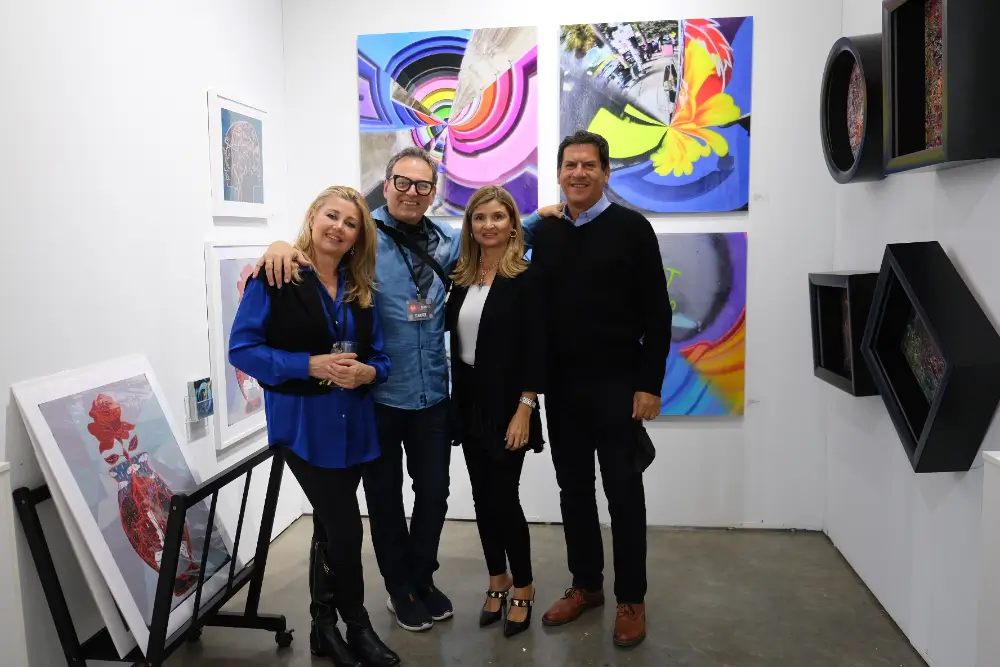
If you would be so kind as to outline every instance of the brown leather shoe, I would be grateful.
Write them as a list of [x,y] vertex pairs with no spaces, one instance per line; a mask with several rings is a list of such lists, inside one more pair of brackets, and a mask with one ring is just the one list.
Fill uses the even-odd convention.
[[614,644],[621,647],[627,647],[636,646],[644,640],[646,635],[645,628],[645,604],[618,604],[613,636]]
[[574,621],[586,610],[603,605],[605,601],[603,591],[588,592],[578,588],[571,587],[565,591],[564,596],[555,602],[542,617],[543,624],[547,626],[557,626]]

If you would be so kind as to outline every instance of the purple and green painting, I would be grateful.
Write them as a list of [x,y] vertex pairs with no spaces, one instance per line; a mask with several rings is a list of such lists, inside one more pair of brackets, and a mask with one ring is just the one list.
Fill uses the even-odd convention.
[[661,415],[688,416],[710,416],[743,415],[744,399],[746,317],[747,233],[666,233],[657,235],[660,253],[667,280],[672,310],[672,340],[661,395]]

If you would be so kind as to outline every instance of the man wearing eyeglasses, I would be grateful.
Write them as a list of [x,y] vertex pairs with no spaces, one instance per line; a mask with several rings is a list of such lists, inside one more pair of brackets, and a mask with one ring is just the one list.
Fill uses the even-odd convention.
[[[453,615],[452,601],[433,584],[440,538],[447,510],[451,448],[448,424],[448,369],[445,348],[444,309],[450,275],[460,254],[460,231],[447,224],[436,223],[424,215],[436,196],[437,165],[428,153],[414,146],[397,153],[387,164],[383,191],[387,204],[371,212],[379,225],[375,296],[383,332],[385,351],[393,363],[387,382],[373,387],[381,456],[367,465],[363,478],[376,557],[389,595],[387,606],[395,614],[398,625],[410,631],[421,631]],[[257,265],[266,269],[269,284],[288,282],[293,264],[308,265],[308,259],[285,242],[274,242]],[[413,482],[414,501],[409,530],[406,521],[402,492],[404,448],[407,471]]]

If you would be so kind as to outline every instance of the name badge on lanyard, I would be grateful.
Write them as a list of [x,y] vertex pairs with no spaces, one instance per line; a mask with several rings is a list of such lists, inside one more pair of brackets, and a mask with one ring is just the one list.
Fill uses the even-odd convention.
[[422,294],[420,286],[415,272],[407,256],[401,249],[399,249],[412,280],[416,290],[416,299],[407,299],[405,302],[407,321],[412,322],[421,322],[430,320],[435,316],[435,311],[433,303],[429,297],[425,299]]
[[430,299],[422,300],[406,300],[405,302],[408,322],[418,322],[431,320],[435,312],[433,303]]

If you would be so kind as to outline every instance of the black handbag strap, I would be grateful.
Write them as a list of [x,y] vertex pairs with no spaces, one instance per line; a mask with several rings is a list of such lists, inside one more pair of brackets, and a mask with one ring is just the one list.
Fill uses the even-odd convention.
[[446,293],[450,292],[452,285],[452,281],[438,262],[424,249],[414,243],[408,235],[387,225],[382,220],[376,220],[377,227],[399,246],[404,246],[423,260],[437,275],[441,280],[445,288]]

